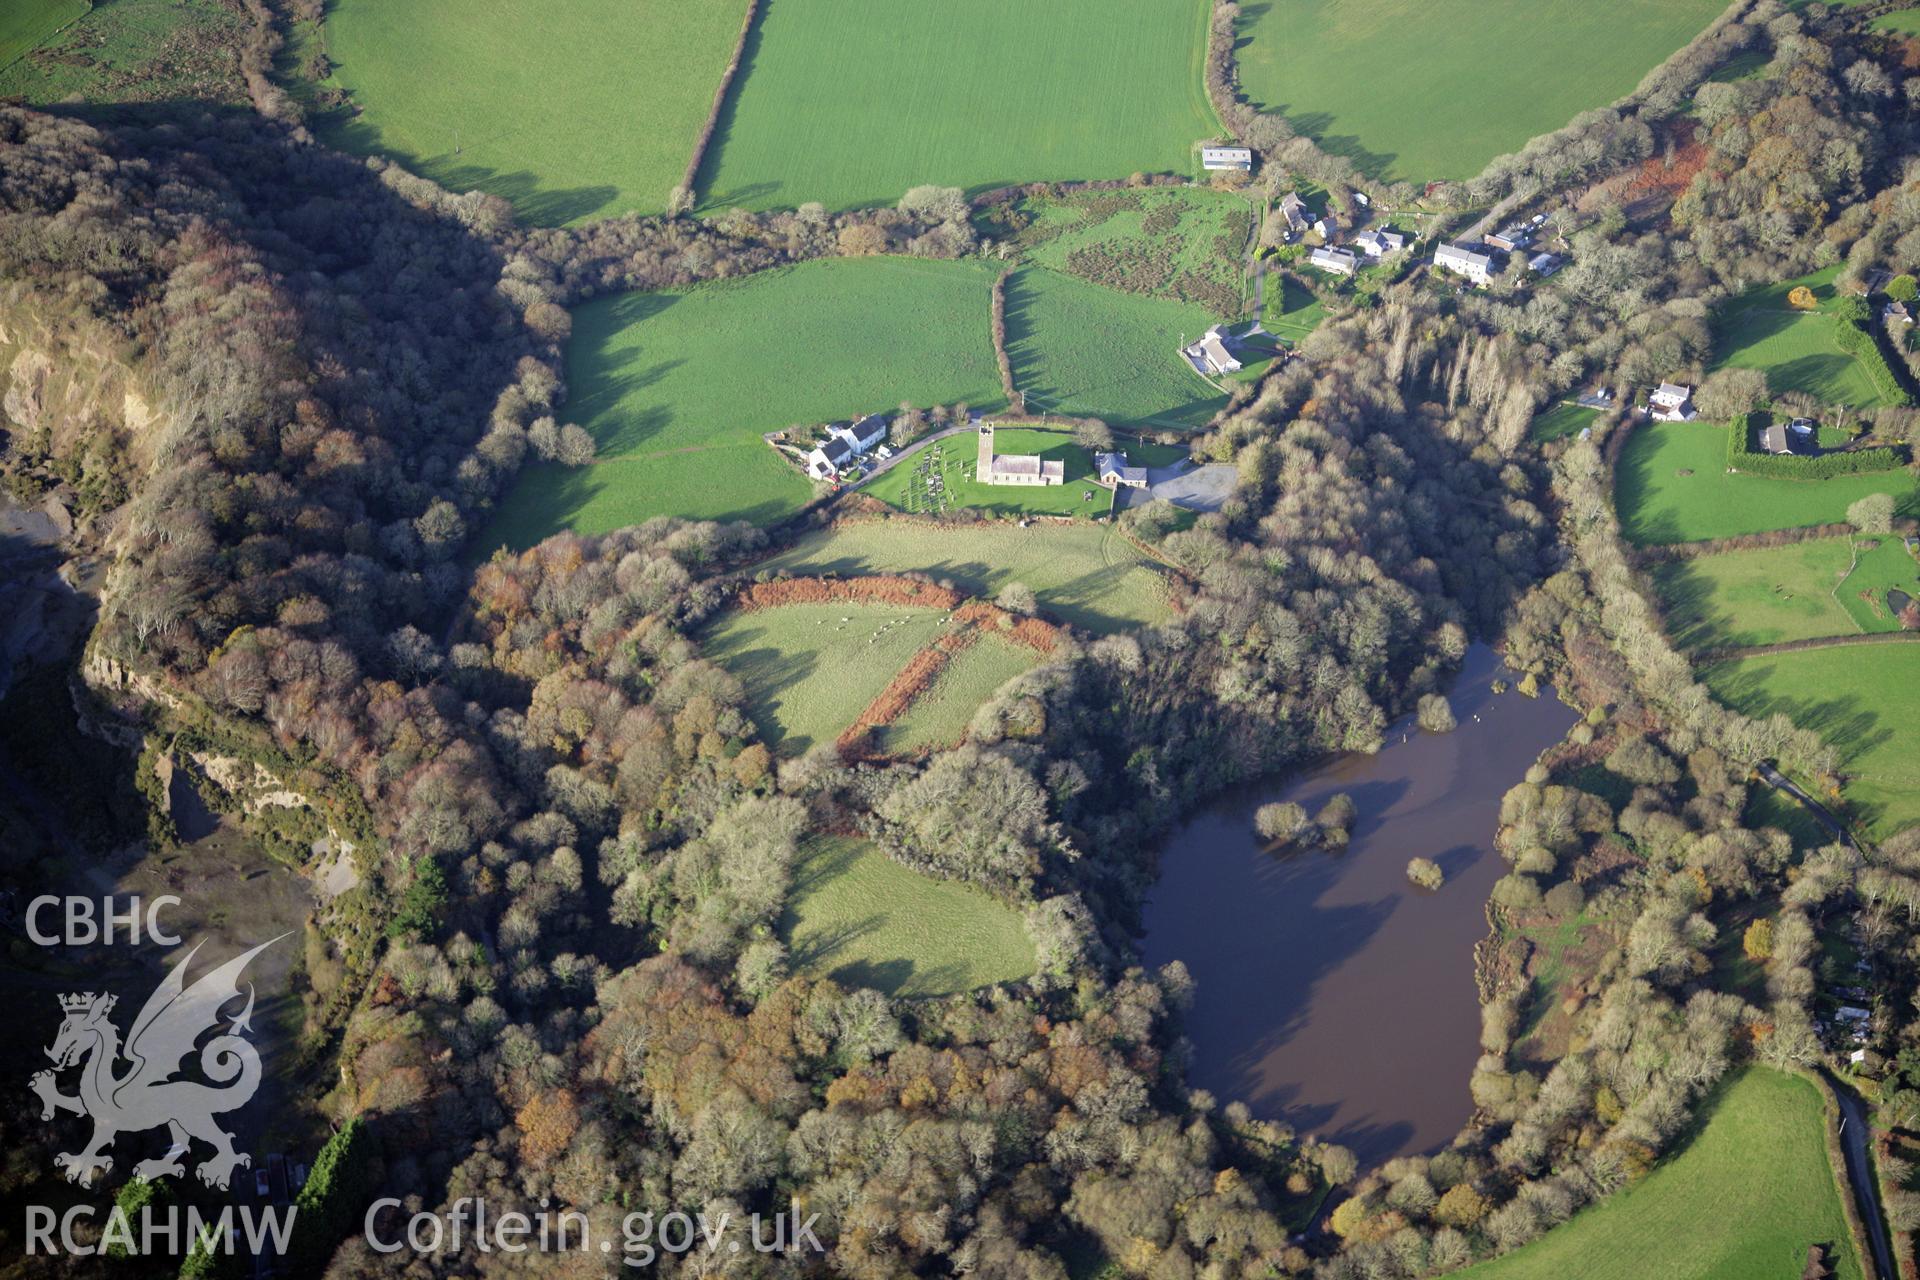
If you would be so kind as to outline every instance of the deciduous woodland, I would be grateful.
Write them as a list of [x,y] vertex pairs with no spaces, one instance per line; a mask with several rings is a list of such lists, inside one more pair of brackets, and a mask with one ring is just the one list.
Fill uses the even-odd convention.
[[[1100,628],[959,551],[878,570],[835,560],[832,531],[861,501],[832,496],[764,525],[657,518],[595,537],[562,531],[519,553],[477,545],[523,465],[598,465],[568,396],[569,308],[606,293],[675,291],[826,257],[1001,258],[1002,211],[929,186],[886,208],[716,209],[535,228],[500,194],[452,193],[390,161],[333,150],[281,42],[318,15],[251,4],[242,67],[255,108],[173,101],[146,111],[48,103],[0,107],[0,333],[7,493],[18,507],[57,506],[70,559],[100,568],[91,630],[50,676],[20,665],[1,751],[8,786],[0,884],[23,901],[136,838],[178,852],[155,760],[180,758],[230,826],[306,873],[337,857],[354,873],[308,920],[286,1059],[327,1147],[305,1191],[293,1275],[602,1274],[605,1257],[374,1251],[359,1226],[375,1196],[436,1214],[477,1195],[493,1214],[568,1205],[614,1241],[628,1212],[813,1213],[824,1255],[660,1258],[662,1275],[1426,1277],[1496,1257],[1524,1272],[1528,1244],[1684,1155],[1727,1092],[1830,1061],[1820,1023],[1840,987],[1870,989],[1871,1096],[1881,1131],[1920,1129],[1920,1021],[1914,1014],[1920,830],[1884,821],[1850,763],[1898,730],[1859,708],[1743,700],[1670,635],[1648,545],[1685,540],[1628,506],[1636,389],[1674,378],[1701,384],[1717,460],[1746,414],[1839,416],[1782,383],[1715,375],[1715,312],[1754,285],[1835,267],[1839,288],[1920,263],[1920,48],[1841,7],[1742,0],[1638,87],[1457,183],[1384,185],[1237,96],[1228,2],[1190,90],[1262,156],[1260,200],[1310,184],[1346,208],[1363,193],[1439,240],[1497,211],[1551,210],[1571,261],[1547,285],[1516,269],[1469,290],[1413,266],[1325,296],[1326,320],[1177,443],[1237,478],[1219,509],[1187,512],[1147,497],[1115,515],[1105,571],[1163,574],[1166,598]],[[1164,832],[1222,788],[1380,742],[1398,716],[1443,731],[1448,682],[1474,639],[1499,642],[1524,697],[1555,687],[1585,718],[1508,789],[1490,843],[1506,864],[1488,908],[1474,1120],[1447,1148],[1362,1170],[1346,1148],[1188,1086],[1184,967],[1142,968],[1135,933]],[[910,680],[803,752],[783,753],[741,678],[707,646],[729,612],[796,602],[943,610],[1021,650],[1022,668],[971,714],[963,740],[895,757],[873,735],[933,679]],[[1033,973],[987,986],[837,981],[795,939],[790,914],[821,841],[859,840],[918,874],[961,883],[1024,921]],[[1913,354],[1888,346],[1883,406],[1845,413],[1872,462],[1821,466],[1889,477],[1880,535],[1910,532]],[[6,1105],[8,1206],[72,1198],[52,1159],[81,1138],[17,1096]],[[1022,276],[982,274],[978,323],[1017,402]],[[1537,441],[1535,417],[1597,386],[1618,390],[1587,434]],[[1879,1166],[1897,1244],[1920,1224],[1910,1165],[1887,1144]],[[1855,833],[1792,819],[1755,767],[1793,779]],[[981,515],[872,522],[962,537]],[[129,1146],[93,1197],[137,1195]],[[1274,856],[1337,857],[1340,840],[1313,838]],[[153,1271],[225,1275],[204,1252]],[[1858,1225],[1819,1241],[1857,1265]],[[21,1275],[85,1275],[59,1258],[25,1262]],[[216,1193],[178,1178],[164,1194],[211,1205]],[[1768,1187],[1834,1186],[1807,1165]],[[753,90],[751,33],[734,82]]]

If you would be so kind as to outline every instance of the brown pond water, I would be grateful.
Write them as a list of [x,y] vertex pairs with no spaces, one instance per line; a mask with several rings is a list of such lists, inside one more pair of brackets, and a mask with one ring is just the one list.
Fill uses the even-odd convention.
[[[1446,1145],[1471,1114],[1468,1079],[1478,1055],[1479,1013],[1472,969],[1474,945],[1488,932],[1483,908],[1505,865],[1492,846],[1501,797],[1575,722],[1576,714],[1551,696],[1494,695],[1490,683],[1504,673],[1490,648],[1474,646],[1449,697],[1461,726],[1451,734],[1425,734],[1409,723],[1395,725],[1379,754],[1341,756],[1309,771],[1235,789],[1175,832],[1161,854],[1160,877],[1144,911],[1143,957],[1152,965],[1182,959],[1199,985],[1185,1025],[1195,1050],[1189,1080],[1224,1102],[1243,1099],[1258,1115],[1351,1147],[1364,1166]],[[1347,792],[1359,809],[1346,851],[1269,854],[1253,829],[1254,810],[1270,800],[1296,800],[1312,812],[1337,792]],[[1432,894],[1408,883],[1405,864],[1416,855],[1436,861],[1448,880]]]

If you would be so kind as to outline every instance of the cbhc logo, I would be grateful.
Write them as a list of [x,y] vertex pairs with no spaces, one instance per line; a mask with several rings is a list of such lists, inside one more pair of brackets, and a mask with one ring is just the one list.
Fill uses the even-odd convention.
[[[27,932],[32,941],[41,946],[111,944],[116,941],[116,926],[124,926],[122,936],[129,945],[139,945],[144,924],[146,938],[162,946],[177,946],[181,940],[179,936],[164,932],[158,920],[162,906],[179,906],[181,901],[177,896],[165,895],[153,899],[142,908],[142,899],[136,895],[130,898],[124,910],[117,910],[111,895],[98,899],[44,895],[31,900],[26,913]],[[62,933],[46,933],[41,928],[42,913],[47,908],[58,909],[56,920],[64,926]]]

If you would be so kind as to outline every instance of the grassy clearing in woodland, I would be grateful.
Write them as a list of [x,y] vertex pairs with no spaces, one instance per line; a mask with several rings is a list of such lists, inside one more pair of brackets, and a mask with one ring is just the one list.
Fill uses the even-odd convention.
[[[1832,289],[1838,266],[1801,278],[1751,290],[1727,304],[1715,319],[1716,357],[1714,368],[1734,367],[1764,370],[1772,392],[1800,391],[1826,404],[1868,409],[1898,402],[1881,393],[1862,360],[1842,350],[1835,335],[1840,321],[1834,310],[1841,301]],[[1787,303],[1788,294],[1803,285],[1811,289],[1819,305],[1815,310],[1797,310]]]
[[798,859],[783,930],[792,964],[798,970],[831,978],[845,986],[864,986],[903,997],[944,995],[1029,977],[1037,965],[1035,952],[1019,912],[971,885],[935,879],[896,862],[863,840],[825,837],[812,842]]
[[0,98],[19,97],[32,106],[78,99],[91,103],[148,103],[191,100],[235,104],[247,101],[237,53],[248,24],[236,9],[215,0],[104,0],[91,6],[66,0],[0,0]]
[[657,0],[571,0],[557,7],[532,0],[334,0],[326,20],[325,51],[335,63],[330,83],[348,92],[360,113],[331,119],[322,131],[329,142],[364,154],[383,154],[453,190],[480,189],[509,198],[523,218],[539,225],[556,225],[632,211],[659,212],[681,179],[738,36],[747,0],[678,4]]
[[1726,7],[1720,0],[1612,0],[1607,4],[1470,0],[1292,0],[1244,5],[1239,56],[1241,85],[1256,104],[1286,114],[1294,126],[1330,151],[1351,156],[1365,171],[1388,180],[1464,179],[1478,173],[1492,157],[1518,149],[1533,136],[1558,129],[1584,110],[1601,107],[1632,91],[1644,75],[1693,38]]
[[1541,1239],[1506,1256],[1458,1273],[1473,1280],[1646,1280],[1726,1280],[1799,1276],[1809,1243],[1825,1243],[1837,1278],[1860,1280],[1861,1267],[1853,1249],[1825,1147],[1823,1098],[1808,1081],[1754,1066],[1734,1077],[1703,1110],[1704,1125],[1682,1150],[1640,1182],[1583,1211]]
[[1123,178],[1140,171],[1190,172],[1193,142],[1219,132],[1200,79],[1208,9],[1205,0],[1061,0],[1040,7],[1020,0],[952,0],[936,5],[846,0],[830,5],[794,0],[767,0],[709,151],[699,187],[706,206],[760,209],[819,201],[834,209],[892,203],[913,186],[931,183],[977,190],[1023,182]]
[[1172,615],[1167,590],[1169,570],[1145,556],[1110,525],[1042,523],[1025,529],[1002,521],[952,525],[895,518],[845,523],[807,536],[786,551],[766,561],[765,568],[799,574],[836,574],[842,577],[921,571],[967,592],[990,597],[1012,581],[1033,589],[1044,612],[1088,631],[1107,633],[1163,622]]
[[896,604],[834,601],[732,611],[722,616],[702,641],[705,654],[740,678],[748,693],[748,710],[770,748],[784,756],[797,756],[819,742],[832,742],[890,682],[908,660],[942,634],[944,611]]
[[[1887,600],[1889,588],[1920,595],[1915,563],[1898,537],[1835,537],[1766,548],[1730,551],[1659,564],[1652,573],[1673,639],[1684,648],[1744,647],[1814,638],[1898,630],[1899,624]],[[1859,564],[1853,564],[1853,545],[1859,543]]]
[[1920,504],[1912,479],[1902,470],[1807,481],[1727,473],[1727,427],[1709,423],[1649,423],[1636,428],[1624,448],[1616,477],[1615,500],[1626,539],[1640,545],[1704,540],[1845,521],[1848,505],[1872,493],[1894,493],[1902,514],[1914,515]]
[[1015,271],[1006,288],[1007,341],[1016,383],[1032,411],[1099,417],[1115,425],[1175,429],[1198,429],[1227,404],[1227,398],[1193,370],[1180,353],[1181,339],[1191,342],[1223,317],[1199,306],[1100,287],[1044,268],[1030,267]]
[[888,753],[909,754],[925,749],[938,750],[958,745],[976,711],[1008,681],[1035,666],[1041,657],[1031,649],[987,632],[952,656],[931,686],[917,696],[904,713],[884,729],[880,743]]
[[1560,402],[1544,410],[1536,416],[1530,429],[1530,437],[1537,442],[1547,442],[1577,436],[1580,431],[1589,426],[1599,417],[1601,411],[1569,402]]
[[589,468],[530,467],[508,498],[483,544],[523,547],[561,529],[600,533],[663,514],[712,519],[772,520],[799,508],[811,494],[810,482],[762,441],[766,431],[892,409],[904,400],[921,405],[968,403],[991,408],[1001,403],[990,325],[991,268],[981,264],[875,257],[826,260],[679,293],[628,294],[597,300],[576,309],[568,356],[569,397],[560,414],[583,425],[595,437],[598,461]]
[[1846,796],[1864,820],[1870,837],[1881,839],[1920,819],[1920,644],[1892,643],[1845,645],[1752,657],[1714,665],[1700,675],[1719,700],[1752,717],[1784,713],[1799,727],[1817,732],[1842,754]]

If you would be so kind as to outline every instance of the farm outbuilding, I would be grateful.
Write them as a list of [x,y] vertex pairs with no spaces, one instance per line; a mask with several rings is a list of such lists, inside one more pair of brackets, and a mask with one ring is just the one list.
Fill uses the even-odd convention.
[[1203,168],[1212,171],[1233,170],[1250,171],[1254,155],[1249,148],[1230,146],[1208,146],[1201,149]]

